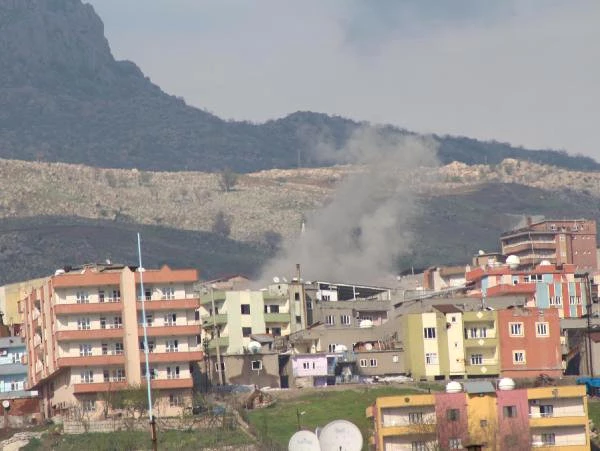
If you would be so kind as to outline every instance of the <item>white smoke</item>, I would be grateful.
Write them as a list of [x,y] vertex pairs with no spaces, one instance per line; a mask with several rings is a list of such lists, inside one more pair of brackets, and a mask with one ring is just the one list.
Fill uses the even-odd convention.
[[[301,263],[304,280],[315,279],[369,283],[393,272],[394,264],[398,256],[411,250],[413,231],[410,225],[420,212],[414,185],[433,171],[424,168],[436,165],[436,141],[430,139],[386,133],[381,128],[363,127],[353,134],[343,150],[329,153],[338,155],[344,163],[350,162],[361,165],[364,169],[341,183],[330,203],[307,216],[306,230],[297,240],[287,243],[278,257],[267,264],[263,272],[265,280],[274,275],[293,273],[296,263]],[[321,143],[319,151],[324,151],[326,146]]]

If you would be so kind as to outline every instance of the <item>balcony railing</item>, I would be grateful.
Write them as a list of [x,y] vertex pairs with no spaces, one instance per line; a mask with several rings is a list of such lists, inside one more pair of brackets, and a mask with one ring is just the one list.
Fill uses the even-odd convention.
[[582,446],[587,444],[585,437],[577,438],[562,438],[557,436],[554,441],[546,441],[548,442],[536,441],[532,442],[532,448],[558,447],[570,446],[574,446],[578,445]]
[[577,412],[558,412],[554,411],[549,413],[529,413],[529,418],[550,418],[573,417],[580,417],[585,416],[585,412],[582,410]]
[[264,317],[266,323],[289,323],[290,321],[290,314],[288,313],[266,313],[265,312]]
[[470,358],[465,361],[466,365],[475,366],[496,365],[499,363],[498,359],[494,358],[483,358],[483,359],[472,361]]

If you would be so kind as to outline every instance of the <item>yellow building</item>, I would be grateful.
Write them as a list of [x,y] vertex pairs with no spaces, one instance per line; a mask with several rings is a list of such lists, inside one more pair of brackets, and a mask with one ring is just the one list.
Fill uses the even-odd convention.
[[5,285],[0,287],[0,310],[4,315],[3,320],[6,325],[19,324],[23,322],[22,315],[22,308],[19,312],[20,301],[26,297],[32,290],[43,286],[48,278],[44,277]]

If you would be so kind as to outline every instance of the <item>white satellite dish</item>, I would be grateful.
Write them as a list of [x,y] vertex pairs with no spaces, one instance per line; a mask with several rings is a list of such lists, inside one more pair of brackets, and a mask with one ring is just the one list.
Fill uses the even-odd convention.
[[288,283],[288,281],[286,277],[283,277],[283,281],[284,283]]
[[374,326],[373,321],[368,319],[363,319],[365,320],[361,320],[359,324],[359,328],[371,328]]
[[311,431],[302,430],[295,433],[290,439],[288,446],[288,451],[321,451],[321,447],[317,435]]
[[247,346],[247,348],[250,352],[255,353],[259,352],[261,350],[262,346],[259,342],[255,341],[250,341],[250,342]]
[[275,276],[274,278],[273,276],[273,282],[277,284],[281,281],[280,280],[279,277]]
[[327,424],[320,432],[319,439],[321,450],[333,450],[354,451],[361,451],[363,446],[363,438],[361,433],[357,426],[346,420],[336,420]]
[[370,351],[373,349],[373,345],[370,343],[366,343],[365,346],[365,350]]

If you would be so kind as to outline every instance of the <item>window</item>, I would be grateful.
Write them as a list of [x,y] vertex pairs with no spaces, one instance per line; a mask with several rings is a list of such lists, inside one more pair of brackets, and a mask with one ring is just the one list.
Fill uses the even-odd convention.
[[163,287],[162,290],[162,294],[161,299],[164,300],[174,300],[175,298],[175,292],[174,287],[170,286],[168,287]]
[[215,370],[218,372],[224,372],[225,370],[225,366],[224,362],[221,362],[220,367],[218,363],[215,363]]
[[85,412],[94,412],[96,409],[96,401],[93,399],[83,399],[82,402],[82,410]]
[[116,342],[114,346],[114,352],[116,355],[120,355],[123,354],[124,350],[124,347],[122,342]]
[[450,438],[449,441],[449,449],[462,449],[462,445],[461,440],[460,438]]
[[181,395],[171,393],[169,396],[169,403],[170,407],[175,407],[182,406],[183,404],[183,400],[181,396]]
[[552,417],[553,415],[553,405],[540,405],[540,415],[543,417]]
[[76,293],[76,302],[79,304],[85,304],[89,303],[89,297],[88,292],[83,291],[79,291],[77,292]]
[[120,369],[113,370],[113,381],[119,382],[120,381],[124,381],[125,379],[125,369],[119,368]]
[[412,443],[412,451],[427,451],[428,448],[426,443],[421,441],[415,441],[413,442]]
[[270,310],[270,313],[279,313],[279,305],[271,305],[269,306]]
[[273,327],[271,331],[273,336],[281,336],[281,328],[279,327]]
[[105,301],[105,291],[103,290],[99,290],[98,293],[98,298],[100,303],[104,303]]
[[251,362],[251,366],[252,370],[262,370],[262,361],[258,360]]
[[242,327],[242,333],[243,337],[249,337],[252,333],[252,328],[250,327]]
[[377,367],[377,359],[370,359],[370,367]]
[[175,313],[169,313],[164,316],[164,322],[166,326],[176,326],[177,324],[177,314]]
[[77,322],[78,330],[89,330],[90,328],[90,319],[88,318],[79,318]]
[[342,325],[351,325],[351,319],[349,315],[340,315],[340,320]]
[[450,421],[459,421],[460,417],[460,411],[457,409],[447,409],[446,414],[447,420]]
[[[156,373],[157,373],[155,368],[150,367],[149,371],[150,379],[153,380],[156,378]],[[145,378],[146,378],[146,369],[145,365],[143,366],[142,367],[142,377]]]
[[534,283],[542,282],[542,274],[532,274],[528,276],[525,276],[525,282],[536,282]]
[[92,383],[94,382],[93,377],[93,370],[85,370],[80,373],[80,379],[81,383]]
[[470,359],[471,366],[472,365],[483,365],[483,355],[481,354],[471,354]]
[[548,323],[546,322],[537,322],[536,325],[536,336],[548,336]]
[[325,324],[328,325],[335,325],[335,317],[332,315],[326,315],[325,318]]
[[409,416],[408,414],[410,424],[422,424],[423,422],[423,413],[421,412],[409,412]]
[[312,310],[312,300],[308,299],[306,301],[306,307],[308,310]]
[[544,445],[555,445],[556,437],[555,438],[555,433],[542,433],[541,436],[541,440]]
[[113,319],[112,328],[115,329],[122,328],[122,317],[120,316],[115,316]]
[[465,338],[471,339],[478,338],[486,338],[487,336],[487,328],[485,327],[472,327],[468,329],[465,329]]
[[436,337],[436,331],[435,327],[428,327],[424,328],[424,338],[429,339],[435,339]]
[[250,305],[248,304],[241,304],[241,314],[246,315],[250,315]]
[[180,375],[180,368],[179,366],[171,367],[169,366],[165,369],[167,369],[167,379],[179,379]]
[[107,355],[108,353],[108,344],[106,343],[102,343],[101,346],[102,351],[102,355]]
[[510,335],[513,336],[523,336],[523,323],[519,322],[511,322],[509,323],[509,327]]
[[167,340],[166,343],[166,352],[178,352],[178,340]]
[[300,293],[296,292],[294,294],[294,299],[295,301],[299,301],[300,299]]
[[331,297],[329,294],[325,295],[324,293],[321,297],[321,300],[324,301],[330,301]]
[[103,369],[103,381],[106,382],[110,382],[110,371],[105,369],[104,371]]
[[79,355],[82,356],[91,356],[92,354],[92,345],[90,344],[80,344],[79,347]]
[[360,359],[359,363],[361,368],[363,368],[368,367],[368,363],[367,359]]
[[513,351],[513,363],[516,364],[525,364],[526,361],[525,356],[525,352],[524,350],[520,350],[518,351]]
[[121,294],[119,289],[114,289],[116,290],[112,290],[111,295],[112,296],[108,298],[108,302],[120,302],[121,298]]
[[309,362],[303,362],[303,369],[310,369],[310,365]]
[[194,319],[195,321],[199,321],[200,319],[200,312],[199,310],[195,310],[194,315]]
[[146,288],[144,291],[145,291],[144,296],[145,294],[145,300],[150,301],[152,297],[152,293],[151,289]]
[[515,418],[517,415],[517,407],[514,405],[510,405],[512,406],[504,406],[503,408],[503,412],[504,418]]
[[480,427],[484,428],[488,426],[488,421],[486,419],[482,419],[481,421],[480,419]]
[[195,338],[195,345],[200,345],[202,344],[202,340],[201,335],[196,335]]
[[550,305],[555,305],[559,306],[562,305],[562,297],[560,296],[551,296],[550,299]]
[[301,324],[302,320],[301,322],[301,317],[300,315],[296,315],[295,318],[296,324]]
[[438,357],[437,353],[426,353],[426,364],[429,365],[437,365],[438,363]]
[[104,317],[100,317],[100,328],[102,329],[106,329],[106,318]]
[[[153,325],[153,323],[154,317],[152,313],[147,313],[146,316],[146,326],[148,327],[152,327]],[[140,324],[143,325],[143,317],[141,317],[140,320]]]

